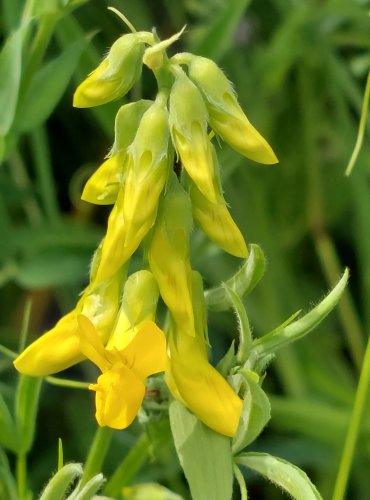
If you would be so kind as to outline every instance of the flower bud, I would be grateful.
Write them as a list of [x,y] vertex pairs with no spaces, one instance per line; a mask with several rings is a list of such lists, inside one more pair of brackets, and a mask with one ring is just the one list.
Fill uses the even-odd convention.
[[73,107],[84,108],[100,105],[122,97],[129,91],[139,78],[141,74],[142,64],[142,59],[145,47],[139,33],[131,33],[122,36],[114,42],[108,54],[99,65],[78,87],[75,92],[73,102]]
[[167,306],[175,322],[182,326],[183,330],[190,335],[194,336],[194,321],[191,294],[191,270],[189,258],[189,235],[191,228],[191,211],[189,198],[179,185],[176,178],[173,178],[162,201],[149,245],[148,255],[149,265],[152,272],[157,281],[162,298]]
[[153,225],[156,217],[158,200],[166,181],[169,169],[168,156],[168,140],[169,136],[167,111],[161,102],[155,102],[143,116],[133,143],[127,150],[129,169],[124,186],[118,196],[116,204],[109,218],[107,232],[102,249],[102,257],[98,272],[98,279],[105,279],[112,274],[130,258]]
[[107,205],[115,203],[121,183],[123,179],[123,164],[124,154],[120,153],[107,159],[94,173],[87,181],[81,196],[81,199],[87,202],[102,205]]
[[139,101],[121,106],[116,116],[115,123],[115,141],[106,161],[99,167],[86,183],[82,194],[81,199],[88,202],[96,204],[112,204],[116,201],[119,189],[125,177],[126,151],[127,147],[132,143],[143,115],[153,103],[153,101],[147,100],[139,100]]
[[272,164],[278,161],[273,151],[267,142],[251,124],[247,118],[239,105],[234,91],[231,84],[222,71],[212,60],[203,57],[193,56],[186,54],[188,60],[189,74],[190,79],[199,87],[206,101],[207,107],[209,114],[209,122],[214,131],[234,149],[241,154],[255,161],[266,164]]
[[209,139],[207,135],[207,125],[208,113],[201,94],[197,88],[189,79],[182,70],[178,69],[175,81],[171,90],[170,99],[170,128],[174,145],[176,150],[179,155],[184,168],[199,190],[212,202],[217,202],[217,195],[214,190],[213,182],[214,168]]

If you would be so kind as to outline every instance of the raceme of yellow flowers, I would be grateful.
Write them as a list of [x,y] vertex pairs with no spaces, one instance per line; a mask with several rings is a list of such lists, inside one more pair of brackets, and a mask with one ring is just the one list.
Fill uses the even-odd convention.
[[[98,425],[121,429],[131,425],[144,399],[146,378],[154,373],[165,372],[165,379],[172,395],[187,407],[204,423],[219,433],[229,436],[236,434],[243,401],[227,381],[208,361],[207,325],[202,279],[192,268],[189,256],[189,239],[194,221],[223,250],[239,258],[247,258],[248,250],[243,237],[228,210],[222,191],[217,153],[211,139],[219,137],[244,156],[260,163],[274,164],[277,160],[270,146],[249,122],[239,105],[231,84],[214,61],[183,52],[168,59],[165,49],[179,38],[180,33],[161,43],[154,32],[134,32],[120,37],[100,64],[78,87],[74,96],[74,106],[82,108],[100,105],[123,97],[140,78],[143,63],[152,70],[158,83],[156,100],[142,100],[122,105],[115,119],[115,140],[108,157],[85,184],[81,199],[94,204],[113,205],[109,218],[105,237],[96,251],[91,266],[89,283],[73,310],[67,314],[50,330],[25,349],[15,361],[16,368],[26,375],[43,376],[63,370],[87,358],[99,368],[101,374],[90,389],[95,392]],[[165,334],[155,322],[157,302],[160,294],[170,313]],[[127,277],[129,260],[141,244],[144,249],[143,269]],[[173,167],[177,161],[181,161],[181,172]]]

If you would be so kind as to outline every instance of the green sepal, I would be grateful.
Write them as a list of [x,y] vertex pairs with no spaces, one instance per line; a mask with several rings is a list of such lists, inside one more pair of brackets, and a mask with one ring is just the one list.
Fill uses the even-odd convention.
[[225,283],[224,282],[223,286],[231,302],[237,318],[238,323],[239,339],[239,345],[236,356],[238,364],[242,364],[247,360],[249,356],[252,343],[252,336],[248,318],[247,313],[240,296]]
[[219,362],[216,367],[217,370],[226,378],[230,372],[230,371],[236,364],[235,345],[235,341],[233,340],[228,350],[221,360]]
[[260,386],[246,371],[242,372],[243,378],[243,382],[245,393],[242,411],[237,432],[233,440],[232,448],[234,455],[256,439],[271,418],[271,408],[268,397]]
[[15,424],[12,417],[8,407],[4,399],[0,393],[0,445],[16,453],[18,449],[17,435],[16,430]]
[[258,453],[252,452],[241,454],[234,459],[236,463],[247,467],[256,471],[291,495],[295,500],[322,500],[321,496],[306,474],[299,468],[282,459],[270,455],[265,453]]
[[178,401],[172,401],[169,408],[170,423],[176,450],[190,488],[192,500],[230,500],[232,493],[233,473],[232,466],[231,439],[215,432],[201,422]]
[[37,411],[42,380],[42,378],[24,375],[20,375],[16,395],[16,406],[15,410],[18,445],[18,453],[26,454],[30,449],[33,443]]
[[[250,254],[240,269],[229,279],[224,283],[240,297],[242,297],[250,293],[261,279],[265,271],[265,260],[264,255],[260,247],[253,243],[250,247]],[[223,285],[209,289],[205,291],[206,304],[209,309],[215,311],[224,311],[230,309],[233,305],[230,296]]]
[[64,499],[68,489],[72,483],[74,481],[81,476],[83,471],[81,465],[76,463],[71,463],[66,465],[55,474],[48,483],[45,488],[39,500],[60,500]]
[[267,356],[271,356],[279,349],[303,337],[318,325],[331,311],[336,305],[340,299],[347,283],[349,274],[348,269],[346,269],[337,285],[332,290],[320,303],[309,312],[301,318],[282,328],[276,329],[270,333],[260,338],[254,340],[251,352],[251,358],[260,362]]
[[91,500],[94,496],[102,487],[105,481],[103,474],[99,473],[93,477],[85,484],[81,488],[81,483],[79,483],[74,491],[68,496],[66,500]]

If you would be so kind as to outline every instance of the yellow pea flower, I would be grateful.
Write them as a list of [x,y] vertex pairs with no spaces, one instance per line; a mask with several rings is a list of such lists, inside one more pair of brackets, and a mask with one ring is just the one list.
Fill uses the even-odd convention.
[[143,115],[153,103],[153,101],[147,100],[139,100],[139,101],[121,106],[117,113],[115,120],[115,140],[107,159],[95,172],[86,183],[82,194],[81,199],[88,202],[96,204],[112,204],[116,201],[120,187],[127,173],[127,160],[126,149],[133,141]]
[[117,429],[123,429],[129,426],[137,415],[145,394],[145,381],[148,376],[165,370],[167,365],[166,342],[163,332],[151,321],[145,321],[139,325],[136,333],[127,346],[119,350],[114,348],[110,349],[105,348],[94,326],[86,316],[78,315],[80,338],[80,349],[85,356],[98,366],[102,373],[99,377],[96,384],[92,384],[88,387],[96,393],[96,418],[100,426],[107,426]]
[[170,355],[169,367],[166,376],[167,384],[174,397],[186,406],[205,424],[217,432],[230,437],[234,436],[238,426],[242,408],[242,400],[222,376],[208,361],[205,342],[196,337],[191,337],[188,333],[177,330],[175,340],[173,334],[170,335],[169,345]]
[[104,280],[114,273],[131,257],[155,222],[159,197],[164,187],[169,172],[168,151],[168,141],[169,137],[168,124],[168,116],[165,104],[159,97],[153,105],[144,113],[134,140],[127,150],[128,166],[128,171],[125,182],[118,195],[117,201],[109,217],[107,233],[102,248],[101,262],[97,274],[97,279]]
[[273,164],[278,162],[277,158],[269,144],[253,126],[249,121],[238,103],[233,87],[217,64],[211,60],[206,58],[189,54],[179,54],[174,57],[187,63],[189,68],[189,78],[196,83],[203,95],[206,103],[209,114],[209,122],[214,131],[234,149],[241,154],[255,161],[266,164]]
[[14,365],[19,372],[34,376],[46,376],[63,370],[83,360],[84,357],[79,348],[79,327],[77,321],[77,316],[82,313],[90,318],[97,327],[103,342],[106,343],[112,330],[117,315],[122,283],[122,277],[118,274],[111,279],[96,285],[92,283],[86,289],[74,309],[61,318],[52,329],[44,334],[26,348],[15,360]]
[[142,58],[144,53],[145,47],[143,40],[149,34],[143,33],[133,33],[124,35],[114,42],[107,55],[100,64],[78,87],[75,92],[73,100],[73,107],[84,108],[100,105],[122,97],[129,91],[139,78],[141,74],[142,64]]
[[216,152],[213,146],[211,146],[215,168],[214,187],[220,201],[217,203],[210,202],[200,191],[194,183],[190,180],[190,193],[193,217],[195,221],[211,239],[227,252],[237,257],[246,258],[248,254],[248,250],[243,236],[230,214],[222,194],[219,178],[219,170]]
[[[193,309],[191,297],[191,268],[189,258],[189,233],[191,229],[191,209],[188,195],[181,189],[176,178],[167,187],[167,194],[163,197],[148,249],[149,266],[158,284],[161,296],[168,308],[175,322],[180,323],[189,334],[194,335],[194,326]],[[172,190],[172,186],[178,187]]]
[[175,79],[170,95],[170,113],[169,117],[172,139],[176,150],[180,157],[183,167],[201,192],[212,202],[218,202],[218,197],[214,189],[213,179],[214,177],[214,167],[210,144],[207,133],[207,123],[208,113],[204,101],[200,92],[197,88],[180,68],[177,68]]
[[169,365],[166,375],[166,381],[169,388],[174,397],[186,406],[205,424],[217,432],[230,437],[235,435],[240,418],[243,402],[224,378],[208,361],[208,350],[206,332],[206,311],[202,279],[199,273],[191,271],[191,281],[194,316],[195,335],[191,335],[176,324],[172,326],[169,337]]

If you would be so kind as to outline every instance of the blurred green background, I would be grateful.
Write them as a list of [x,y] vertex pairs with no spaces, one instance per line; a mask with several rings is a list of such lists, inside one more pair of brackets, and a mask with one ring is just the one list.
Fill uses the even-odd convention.
[[[334,285],[345,265],[351,268],[349,291],[338,307],[320,327],[299,344],[281,351],[270,367],[264,383],[272,399],[272,421],[253,447],[293,461],[307,472],[325,499],[331,496],[370,324],[370,152],[368,131],[352,176],[343,176],[355,142],[370,57],[369,0],[224,0],[46,1],[27,2],[27,9],[39,9],[39,19],[30,28],[29,44],[23,50],[21,87],[17,110],[1,142],[4,159],[0,172],[0,273],[1,293],[0,343],[17,352],[22,317],[27,300],[32,299],[29,341],[42,333],[73,306],[86,281],[90,258],[103,234],[108,208],[91,206],[79,200],[83,184],[106,155],[113,140],[114,115],[122,101],[90,110],[72,109],[72,97],[75,87],[98,63],[109,46],[127,28],[106,8],[109,4],[123,11],[138,30],[150,30],[154,25],[163,40],[187,25],[185,34],[169,52],[189,51],[215,59],[233,83],[248,117],[272,145],[281,163],[264,168],[233,153],[224,143],[219,150],[226,199],[248,242],[259,243],[268,261],[266,276],[245,303],[255,336],[268,332],[298,309],[306,310]],[[66,460],[83,461],[95,429],[92,395],[87,392],[43,384],[35,442],[30,461],[30,479],[37,492],[56,466],[58,436],[63,438]],[[170,440],[168,427],[160,421],[149,424],[143,423],[148,428],[150,445],[147,462],[134,481],[155,480],[183,494],[184,482]],[[193,266],[200,271],[209,287],[228,277],[241,263],[223,253],[195,229],[193,236]],[[349,487],[348,498],[369,499],[370,419],[365,415]],[[209,316],[214,361],[218,360],[236,334],[234,315],[216,313]],[[23,0],[1,0],[0,28],[3,43],[19,24],[26,4]],[[140,428],[138,424],[116,435],[104,471],[107,475],[134,444]],[[8,358],[0,356],[0,391],[8,403],[13,399],[16,374]],[[281,499],[282,494],[255,476],[247,477],[251,499]],[[144,71],[142,81],[127,97],[131,100],[155,96],[156,86],[149,71]],[[67,373],[68,378],[92,380],[92,367],[82,364]],[[33,39],[44,35],[45,51],[35,51]],[[10,112],[6,102],[2,102],[4,116]]]

